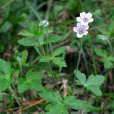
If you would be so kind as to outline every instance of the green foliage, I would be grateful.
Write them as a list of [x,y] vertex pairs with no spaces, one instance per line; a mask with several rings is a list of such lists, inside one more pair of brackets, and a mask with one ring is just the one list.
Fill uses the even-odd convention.
[[10,63],[5,61],[1,59],[0,60],[0,90],[3,91],[7,89],[11,84],[12,83],[14,82],[14,79],[11,73],[12,73],[11,67]]
[[52,53],[52,56],[46,55],[48,56],[42,56],[42,59],[41,57],[40,62],[50,62],[48,61],[52,60],[54,64],[58,65],[60,67],[66,67],[67,66],[65,61],[63,57],[55,57],[61,54],[65,51],[65,47],[62,47],[57,49]]
[[60,104],[50,104],[45,107],[47,108],[45,108],[48,112],[45,113],[48,114],[68,114],[68,110],[67,109],[63,104],[59,103]]
[[97,55],[103,58],[101,59],[104,64],[105,69],[106,68],[110,68],[114,66],[114,57],[112,55],[108,56],[107,52],[105,50],[97,48],[94,49],[94,50]]
[[29,88],[36,91],[41,91],[42,90],[41,79],[43,75],[42,73],[29,70],[26,74],[26,78],[21,77],[21,78],[18,79],[18,84],[19,82],[18,87],[18,92],[21,93],[25,92],[28,88]]
[[95,95],[100,96],[102,95],[102,93],[100,89],[100,87],[104,81],[105,79],[105,77],[100,75],[95,75],[97,76],[91,75],[89,76],[87,80],[85,74],[78,71],[77,70],[77,74],[76,72],[75,74],[78,80],[75,81],[82,85],[87,89],[93,92]]

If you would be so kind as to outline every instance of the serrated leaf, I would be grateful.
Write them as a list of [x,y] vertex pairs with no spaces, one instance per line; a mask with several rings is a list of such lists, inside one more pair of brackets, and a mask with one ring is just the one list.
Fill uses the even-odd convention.
[[51,60],[51,56],[47,56],[49,55],[45,56],[42,56],[39,62],[49,62]]
[[19,35],[25,36],[28,37],[33,37],[34,35],[35,34],[31,33],[32,32],[28,30],[24,30],[20,32],[19,31]]
[[92,85],[90,86],[85,87],[89,90],[90,90],[97,96],[101,96],[102,94],[101,89],[100,91],[100,87]]
[[41,93],[38,93],[40,96],[41,97],[48,101],[52,102],[57,103],[62,101],[62,99],[59,93],[58,93],[51,91],[45,91]]
[[68,110],[67,109],[64,105],[60,104],[51,104],[47,105],[45,109],[49,112],[46,112],[46,114],[68,114]]
[[13,84],[14,78],[10,75],[12,74],[10,74],[12,70],[11,69],[10,63],[5,61],[1,59],[0,60],[0,90],[3,91],[8,88],[11,84],[12,82]]
[[87,80],[86,85],[87,86],[95,85],[100,86],[102,86],[100,85],[104,82],[105,78],[104,76],[99,75],[93,76],[95,75],[90,75]]
[[21,93],[25,92],[28,88],[28,85],[25,81],[24,83],[18,85],[18,92]]
[[104,61],[104,66],[107,70],[107,68],[111,68],[113,65],[114,64],[110,61]]
[[86,77],[84,73],[82,73],[79,71],[76,72],[75,70],[75,74],[78,80],[79,83],[80,81],[80,84],[84,85],[86,81]]
[[18,41],[18,43],[24,46],[39,46],[38,41],[37,43],[37,38],[22,38],[22,39]]
[[52,60],[54,63],[55,64],[59,66],[60,67],[67,67],[66,63],[64,59],[65,58],[59,57],[54,57]]
[[92,106],[92,105],[82,101],[75,99],[74,100],[74,96],[65,96],[64,99],[63,103],[65,104],[65,105],[77,110],[80,109],[84,109],[93,111],[98,112],[99,112],[99,108],[95,107]]
[[57,49],[53,52],[53,54],[51,55],[56,56],[57,56],[61,54],[65,51],[65,47],[62,47]]
[[94,50],[97,55],[105,58],[107,57],[107,52],[104,50],[97,48],[94,49]]

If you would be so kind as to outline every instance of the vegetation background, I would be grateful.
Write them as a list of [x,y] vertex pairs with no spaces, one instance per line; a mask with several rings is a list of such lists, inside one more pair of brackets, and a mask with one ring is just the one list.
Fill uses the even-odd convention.
[[[112,52],[114,54],[114,0],[0,0],[0,58],[1,58],[7,61],[13,62],[14,60],[13,56],[14,56],[16,50],[22,51],[26,49],[28,51],[28,55],[27,63],[29,63],[29,67],[34,69],[39,70],[45,73],[42,83],[45,87],[55,90],[55,84],[51,81],[49,76],[47,72],[47,66],[42,63],[39,63],[39,58],[33,47],[26,47],[19,45],[17,41],[22,38],[22,37],[17,34],[23,29],[28,29],[31,22],[39,22],[46,19],[49,23],[49,27],[54,30],[53,34],[59,36],[60,40],[56,43],[53,43],[53,49],[56,49],[58,47],[65,46],[66,50],[62,55],[65,59],[67,66],[66,68],[59,68],[55,65],[53,65],[54,72],[57,76],[57,81],[64,95],[68,95],[71,94],[71,86],[73,82],[74,76],[74,71],[76,67],[79,51],[79,40],[76,35],[73,31],[73,27],[76,26],[76,17],[79,16],[80,12],[90,12],[93,14],[94,22],[90,26],[88,35],[84,37],[83,52],[81,56],[81,61],[78,69],[88,75],[93,74],[99,74],[103,75],[107,77],[107,81],[105,81],[104,85],[104,93],[102,97],[102,101],[99,97],[93,98],[93,94],[84,91],[80,89],[80,85],[76,85],[76,91],[73,93],[77,95],[80,99],[93,102],[95,100],[97,101],[93,104],[98,107],[102,106],[105,114],[114,114],[114,82],[113,84],[114,78],[114,62],[112,67],[108,69],[106,67],[108,64],[110,67],[110,63],[106,63],[106,65],[104,68],[104,63],[94,50],[94,48],[105,49],[109,56],[111,54],[110,47],[106,40],[99,39],[98,35],[102,35],[108,38],[111,43],[113,49]],[[25,110],[26,113],[32,113],[34,114],[40,112],[44,113],[45,109],[46,102],[39,97],[36,92],[32,91],[27,91],[29,92],[24,93],[24,105],[27,106]],[[4,93],[0,93],[0,114],[5,114],[9,108],[13,114],[14,109],[18,108],[12,96],[5,96],[3,100],[2,95],[10,93],[6,90]],[[23,73],[28,69],[28,67],[25,67]],[[78,114],[83,112],[77,111]],[[11,99],[8,102],[7,99]],[[102,38],[102,36],[99,37]],[[76,113],[71,113],[74,114]]]

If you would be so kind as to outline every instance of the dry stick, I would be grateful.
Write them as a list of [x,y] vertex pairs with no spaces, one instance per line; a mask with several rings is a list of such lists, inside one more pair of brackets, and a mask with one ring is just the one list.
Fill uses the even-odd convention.
[[[40,100],[35,102],[36,103],[30,104],[30,105],[23,108],[23,110],[25,110],[34,106],[40,103],[46,101],[43,99]],[[19,113],[21,110],[20,109],[15,113]]]
[[5,7],[14,1],[15,0],[10,0],[10,1],[3,5],[1,8],[4,8]]

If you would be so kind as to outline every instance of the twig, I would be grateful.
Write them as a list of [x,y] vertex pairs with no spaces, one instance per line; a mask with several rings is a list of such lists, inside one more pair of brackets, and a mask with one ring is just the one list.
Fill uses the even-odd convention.
[[10,0],[10,1],[3,5],[1,8],[3,8],[12,3],[14,0]]

